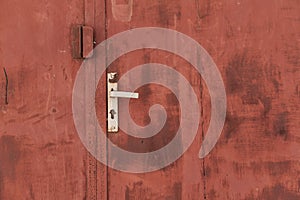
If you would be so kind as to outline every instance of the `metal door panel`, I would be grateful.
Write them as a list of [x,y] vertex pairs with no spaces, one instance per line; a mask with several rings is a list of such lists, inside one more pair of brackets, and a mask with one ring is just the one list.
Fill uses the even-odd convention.
[[[191,83],[198,96],[203,111],[197,136],[193,144],[183,156],[171,165],[158,171],[142,174],[130,174],[108,169],[108,194],[110,199],[296,199],[300,198],[299,189],[299,136],[299,105],[299,46],[297,40],[299,33],[299,3],[295,1],[153,1],[113,1],[107,1],[107,36],[110,37],[123,31],[141,27],[161,27],[180,31],[198,41],[208,52],[217,64],[225,83],[228,105],[226,123],[220,139],[212,152],[204,159],[198,159],[198,152],[210,121],[210,97],[205,83],[187,62],[176,56],[166,52],[151,50],[140,50],[126,54],[112,64],[108,71],[118,72],[121,76],[135,66],[145,63],[162,63],[172,67],[184,75]],[[169,90],[155,85],[148,85],[139,89],[141,100],[131,100],[130,114],[137,124],[142,125],[149,123],[148,110],[153,103],[161,103],[171,114],[168,122],[160,135],[148,140],[132,138],[121,132],[117,134],[109,134],[110,140],[121,147],[130,151],[141,152],[156,150],[169,142],[178,126],[178,103]],[[147,74],[142,74],[135,79],[142,79]]]
[[[86,195],[86,166],[85,162],[87,154],[76,133],[73,123],[71,105],[71,99],[74,77],[80,63],[71,57],[70,33],[72,24],[84,24],[83,1],[38,1],[34,0],[22,1],[0,1],[0,58],[1,74],[0,149],[0,199],[84,199]],[[6,70],[7,78],[2,70]]]

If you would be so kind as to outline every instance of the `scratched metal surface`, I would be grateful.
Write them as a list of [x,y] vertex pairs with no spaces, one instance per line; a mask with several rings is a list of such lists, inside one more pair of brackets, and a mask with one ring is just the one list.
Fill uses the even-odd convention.
[[[275,199],[292,200],[300,199],[300,107],[300,55],[300,2],[296,0],[243,0],[211,0],[159,0],[149,1],[145,0],[67,1],[63,0],[43,1],[31,0],[26,2],[17,0],[0,2],[0,146],[0,199],[134,199],[188,199],[271,200]],[[185,33],[199,42],[211,55],[221,72],[226,87],[228,106],[226,123],[221,137],[212,153],[203,160],[197,159],[198,151],[209,122],[210,112],[210,100],[205,84],[188,63],[181,58],[161,51],[144,50],[133,52],[120,58],[112,64],[108,71],[116,71],[122,74],[139,64],[154,62],[166,64],[173,67],[184,75],[191,82],[202,106],[202,114],[201,125],[195,141],[185,154],[177,161],[164,169],[147,174],[130,174],[108,169],[86,152],[78,137],[73,124],[71,105],[71,98],[74,79],[81,62],[71,58],[71,28],[72,24],[86,24],[95,28],[96,43],[119,32],[138,27],[151,26],[165,27]],[[168,90],[157,85],[149,85],[139,89],[141,99],[131,101],[130,111],[134,120],[141,125],[149,124],[148,109],[153,103],[162,103],[169,114],[167,124],[157,136],[144,140],[132,138],[123,133],[108,136],[114,143],[130,151],[145,152],[160,148],[170,141],[178,129],[179,105],[174,95]],[[98,84],[96,103],[97,110],[106,106],[105,76]],[[97,112],[100,124],[105,124],[105,113]]]
[[[74,78],[80,62],[72,59],[71,54],[70,36],[71,24],[82,24],[84,19],[82,1],[67,1],[63,0],[45,1],[34,0],[26,1],[18,0],[14,1],[0,1],[0,64],[1,68],[0,83],[1,87],[0,116],[0,200],[27,199],[84,199],[86,195],[86,166],[85,162],[87,155],[86,151],[80,142],[74,128],[71,109],[71,97]],[[2,68],[6,69],[8,81],[8,85],[6,93],[6,82]],[[7,102],[4,100],[7,93]]]
[[[203,116],[198,136],[188,152],[172,165],[162,170],[148,174],[135,175],[122,173],[108,169],[108,195],[113,199],[259,199],[264,200],[279,199],[300,200],[300,136],[299,132],[300,124],[299,110],[300,60],[300,2],[295,0],[281,1],[266,0],[262,1],[254,0],[239,1],[235,0],[223,1],[184,1],[172,0],[150,1],[107,1],[107,32],[108,36],[133,28],[147,26],[157,26],[177,30],[190,36],[204,46],[213,58],[221,72],[226,87],[228,106],[226,123],[220,140],[210,155],[203,160],[197,158],[202,136],[206,132],[210,115],[210,101],[207,89],[204,83],[186,62],[175,56],[167,53],[148,50],[133,52],[122,57],[111,66],[110,71],[117,71],[122,74],[136,65],[150,62],[166,64],[172,66],[190,80],[199,97],[203,110]],[[109,137],[118,145],[131,151],[144,152],[156,150],[170,141],[178,125],[178,103],[169,91],[154,85],[149,85],[139,90],[141,99],[132,101],[131,114],[137,123],[144,125],[150,122],[147,113],[149,106],[155,103],[162,103],[171,114],[163,130],[151,140],[142,140],[131,138],[122,133]]]

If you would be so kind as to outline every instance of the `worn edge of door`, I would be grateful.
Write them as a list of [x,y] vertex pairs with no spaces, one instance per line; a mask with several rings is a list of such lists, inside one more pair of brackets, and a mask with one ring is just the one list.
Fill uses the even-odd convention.
[[[94,156],[87,152],[86,181],[87,181],[86,186],[86,199],[91,200],[105,200],[108,198],[107,193],[107,166],[102,164],[98,162]],[[106,39],[105,30],[100,30],[96,24],[97,20],[96,19],[96,12],[102,12],[105,14],[106,4],[105,0],[101,1],[91,0],[84,0],[84,18],[85,25],[89,26],[94,28],[94,36],[96,39],[96,34],[100,34],[101,38]],[[107,147],[101,147],[97,146],[97,150],[101,155],[99,156],[106,156]],[[95,133],[94,137],[89,137],[89,142],[94,142],[97,138],[97,133]],[[90,78],[94,78],[94,83],[93,87],[96,91],[97,86],[96,77],[88,77]],[[88,62],[93,64],[96,72],[95,57],[90,58],[94,62]],[[106,26],[106,16],[103,16],[104,18],[103,22],[101,21],[98,23],[104,23],[105,28]],[[104,10],[98,10],[102,8]]]

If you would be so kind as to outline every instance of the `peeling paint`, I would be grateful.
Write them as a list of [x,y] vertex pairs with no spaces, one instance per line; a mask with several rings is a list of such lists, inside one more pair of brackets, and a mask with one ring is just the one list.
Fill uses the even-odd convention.
[[127,22],[131,21],[132,16],[133,12],[133,0],[128,0],[128,4],[117,4],[117,0],[111,0],[112,6],[112,13],[115,20],[123,22]]

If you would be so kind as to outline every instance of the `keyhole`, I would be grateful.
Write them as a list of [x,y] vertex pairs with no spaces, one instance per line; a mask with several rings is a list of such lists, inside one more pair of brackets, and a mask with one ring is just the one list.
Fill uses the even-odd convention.
[[111,116],[111,119],[114,119],[114,115],[117,113],[112,109],[113,110],[109,110],[111,111],[109,112]]

